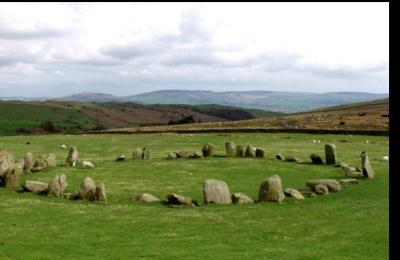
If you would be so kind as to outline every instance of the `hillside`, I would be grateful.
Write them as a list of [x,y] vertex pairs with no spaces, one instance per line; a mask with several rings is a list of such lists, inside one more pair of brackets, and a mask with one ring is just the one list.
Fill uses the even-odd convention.
[[241,120],[272,116],[280,113],[277,113],[216,105],[201,105],[197,106],[181,105],[143,105],[132,103],[118,103],[114,102],[104,103],[87,103],[60,101],[2,101],[0,104],[0,134],[10,135],[21,133],[42,133],[49,132],[41,126],[50,120],[56,129],[63,132],[76,132],[114,128],[174,124],[196,122],[220,122],[232,120]]
[[355,92],[317,93],[293,92],[254,91],[236,91],[224,92],[202,91],[170,90],[164,90],[136,95],[120,97],[108,94],[98,93],[91,93],[85,92],[59,98],[52,100],[61,101],[94,102],[102,103],[111,102],[131,102],[143,104],[176,104],[191,105],[214,104],[252,109],[257,109],[267,111],[274,111],[288,113],[292,113],[311,110],[323,107],[345,104],[355,102],[369,101],[384,98],[388,96],[387,94],[378,94]]
[[115,133],[176,132],[227,131],[248,131],[287,130],[294,131],[307,130],[342,131],[371,131],[388,132],[389,128],[389,99],[382,99],[369,102],[355,103],[339,106],[326,108],[315,111],[286,115],[279,115],[272,117],[255,119],[251,120],[196,124],[191,124],[172,126],[162,126],[135,128],[117,129],[113,129],[103,132]]

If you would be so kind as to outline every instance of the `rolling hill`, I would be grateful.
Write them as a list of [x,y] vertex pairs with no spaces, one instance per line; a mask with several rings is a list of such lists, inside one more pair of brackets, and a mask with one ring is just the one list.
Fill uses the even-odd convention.
[[120,97],[108,94],[96,93],[80,93],[56,99],[54,100],[63,101],[92,102],[97,102],[101,103],[108,102],[131,102],[143,104],[182,104],[189,105],[216,104],[226,106],[232,106],[251,109],[289,113],[301,112],[323,107],[345,104],[355,102],[369,101],[384,98],[389,94],[378,94],[355,92],[310,93],[300,92],[284,92],[262,91],[242,91],[232,92],[195,91],[177,90],[163,90],[136,95]]

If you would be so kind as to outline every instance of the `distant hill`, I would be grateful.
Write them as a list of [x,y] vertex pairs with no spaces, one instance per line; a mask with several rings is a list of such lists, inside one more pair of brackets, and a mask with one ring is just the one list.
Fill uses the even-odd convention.
[[131,96],[123,97],[120,99],[126,101],[138,102],[144,104],[216,104],[258,109],[269,111],[276,111],[288,113],[300,112],[323,107],[338,105],[355,102],[374,100],[384,98],[388,96],[387,94],[378,94],[355,92],[337,92],[317,94],[318,93],[290,92],[254,91],[226,92],[198,91],[169,90],[158,91]]
[[151,133],[164,132],[198,132],[219,131],[223,132],[240,131],[290,131],[294,132],[311,131],[337,132],[356,131],[366,133],[376,132],[388,134],[389,130],[389,98],[371,101],[354,103],[338,106],[323,108],[317,110],[300,113],[260,118],[248,120],[223,122],[217,123],[213,122],[197,124],[189,124],[169,126],[152,126],[136,128],[112,129],[104,132],[115,133],[142,133],[147,132]]
[[311,110],[323,107],[339,105],[355,102],[369,101],[384,98],[388,96],[387,94],[379,94],[356,92],[309,93],[301,92],[284,92],[262,91],[242,91],[232,92],[195,91],[177,90],[164,90],[135,95],[119,97],[109,94],[85,92],[59,98],[53,100],[61,101],[94,102],[100,103],[111,102],[131,102],[143,104],[176,104],[193,105],[212,104],[270,111],[289,113],[293,113]]

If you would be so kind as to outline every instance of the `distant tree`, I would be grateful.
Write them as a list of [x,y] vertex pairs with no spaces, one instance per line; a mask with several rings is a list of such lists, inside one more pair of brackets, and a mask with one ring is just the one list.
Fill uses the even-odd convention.
[[174,121],[176,120],[170,120],[168,123],[168,125],[183,124],[185,124],[196,123],[196,122],[192,115],[188,115],[190,116],[183,117],[182,119],[178,120]]

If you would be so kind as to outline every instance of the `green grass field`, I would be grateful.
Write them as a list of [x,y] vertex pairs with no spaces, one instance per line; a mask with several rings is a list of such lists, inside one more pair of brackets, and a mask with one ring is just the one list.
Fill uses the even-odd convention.
[[[96,182],[105,181],[108,202],[104,203],[66,200],[13,191],[0,187],[0,259],[178,259],[388,259],[388,162],[382,160],[383,156],[388,155],[388,137],[333,135],[283,134],[212,134],[178,135],[173,134],[139,135],[59,135],[0,137],[0,148],[10,150],[18,160],[27,151],[33,152],[35,158],[42,153],[56,153],[59,166],[41,172],[24,174],[23,180],[36,180],[48,182],[54,175],[65,173],[68,178],[67,193],[76,190],[83,178],[90,175]],[[161,204],[139,204],[131,199],[140,193],[149,192],[163,199],[171,192],[189,196],[203,202],[202,183],[209,178],[227,181],[231,192],[245,192],[256,200],[260,183],[267,177],[277,174],[281,177],[283,187],[304,188],[307,180],[319,178],[344,178],[342,170],[333,166],[289,163],[276,160],[274,155],[279,152],[297,156],[309,162],[309,153],[314,152],[324,156],[324,143],[336,143],[338,159],[359,167],[361,150],[366,150],[377,175],[374,179],[344,186],[341,192],[325,196],[307,197],[303,202],[287,198],[281,203],[257,203],[250,205],[206,205],[198,207],[171,208]],[[226,141],[233,141],[237,144],[252,144],[266,148],[267,159],[237,158],[224,158]],[[198,151],[207,141],[216,144],[215,157],[195,160],[189,159],[165,160],[166,153],[178,150],[189,150]],[[95,163],[96,169],[67,168],[62,165],[68,152],[60,148],[61,143],[78,146],[80,158]],[[131,159],[133,149],[144,146],[150,149],[152,158],[148,161],[136,161]],[[127,156],[127,160],[120,162],[113,161],[121,152]],[[312,143],[313,139],[321,139],[320,145]]]
[[64,130],[72,132],[90,128],[94,126],[95,122],[84,114],[75,109],[68,109],[59,107],[49,106],[41,104],[26,104],[7,102],[0,103],[0,135],[14,135],[22,128],[33,128],[38,127],[41,123],[49,120],[53,122],[55,126]]

